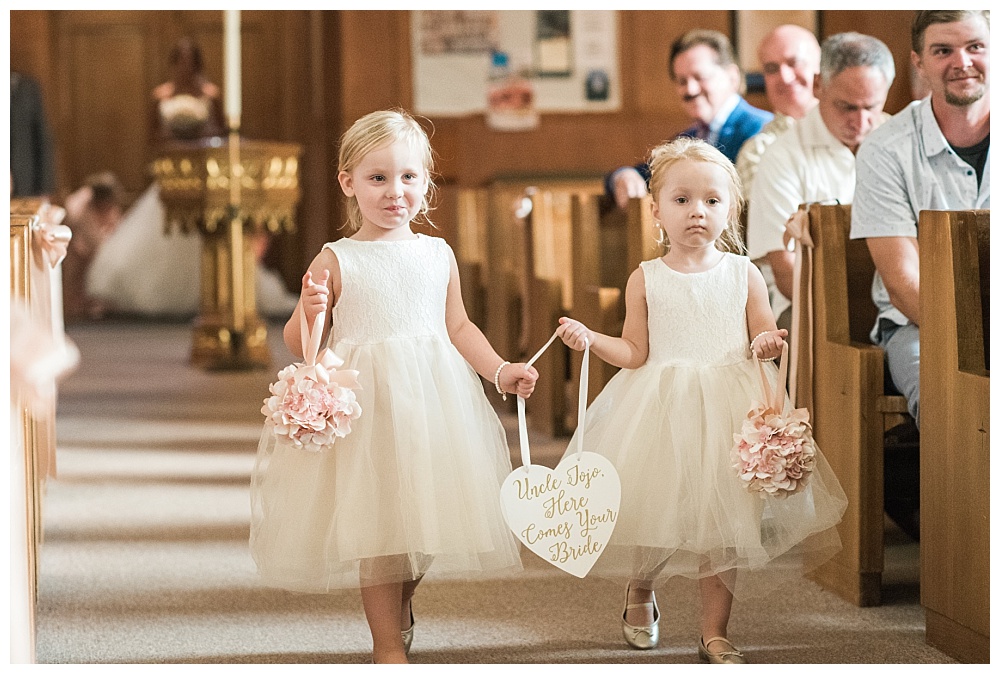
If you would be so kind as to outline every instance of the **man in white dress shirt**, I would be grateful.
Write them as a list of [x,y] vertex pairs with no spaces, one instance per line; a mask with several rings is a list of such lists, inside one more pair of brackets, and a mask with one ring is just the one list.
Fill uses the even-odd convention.
[[883,109],[895,72],[892,54],[885,44],[873,37],[856,33],[841,33],[828,38],[822,46],[820,72],[815,87],[819,103],[789,131],[779,136],[763,155],[750,192],[747,235],[748,254],[760,267],[770,270],[769,292],[773,311],[779,327],[789,329],[794,255],[784,243],[785,224],[801,203],[826,202],[852,203],[855,189],[855,155],[864,138],[886,118]]
[[820,45],[813,33],[799,25],[785,24],[774,28],[761,42],[758,48],[758,58],[764,78],[764,88],[775,115],[757,134],[746,141],[741,148],[735,161],[736,168],[743,184],[744,194],[748,197],[760,159],[765,151],[779,135],[790,128],[798,120],[802,119],[817,103],[814,82],[819,73]]

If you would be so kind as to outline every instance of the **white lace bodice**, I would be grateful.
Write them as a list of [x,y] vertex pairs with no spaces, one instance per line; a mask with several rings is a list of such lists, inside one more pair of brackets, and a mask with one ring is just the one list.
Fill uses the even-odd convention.
[[745,360],[750,357],[746,321],[747,281],[749,258],[727,253],[714,268],[698,273],[680,273],[670,268],[659,258],[642,262],[641,267],[644,271],[649,333],[649,362],[667,365],[693,366],[706,365],[727,365]]
[[448,244],[441,238],[418,235],[416,239],[401,241],[357,241],[346,238],[324,245],[337,255],[341,274],[341,294],[334,308],[331,343],[372,344],[391,339],[435,335],[447,338],[445,310],[450,270]]

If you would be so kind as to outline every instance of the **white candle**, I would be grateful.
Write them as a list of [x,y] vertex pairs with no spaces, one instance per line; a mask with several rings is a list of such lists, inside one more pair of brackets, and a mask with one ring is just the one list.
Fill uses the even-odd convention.
[[225,74],[225,111],[230,124],[238,126],[241,113],[241,46],[240,23],[240,10],[225,10],[224,38],[225,42],[224,60]]

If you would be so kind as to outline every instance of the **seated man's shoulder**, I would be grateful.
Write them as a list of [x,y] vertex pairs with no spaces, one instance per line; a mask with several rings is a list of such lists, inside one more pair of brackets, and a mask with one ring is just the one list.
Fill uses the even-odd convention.
[[736,111],[742,111],[743,116],[756,122],[762,127],[773,119],[774,115],[772,112],[758,108],[749,103],[746,99],[741,99],[741,104],[736,109]]
[[878,126],[865,138],[859,149],[859,153],[867,145],[870,153],[872,148],[899,148],[904,147],[899,143],[908,143],[910,139],[918,135],[919,131],[920,101],[914,101],[902,110],[893,115],[884,114]]
[[772,141],[761,155],[760,160],[760,168],[768,172],[793,171],[801,164],[803,159],[801,146],[795,133],[779,133],[774,136]]

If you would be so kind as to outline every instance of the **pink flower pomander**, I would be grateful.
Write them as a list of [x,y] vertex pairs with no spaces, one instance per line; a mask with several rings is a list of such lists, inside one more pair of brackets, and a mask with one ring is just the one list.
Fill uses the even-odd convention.
[[268,386],[271,396],[265,400],[261,411],[265,418],[265,424],[270,427],[278,440],[286,439],[299,449],[316,452],[329,448],[337,438],[343,438],[351,432],[351,422],[360,416],[362,410],[353,391],[360,388],[357,378],[359,372],[352,370],[336,370],[344,362],[329,350],[324,348],[313,366],[298,362],[279,371],[277,381]]
[[741,433],[734,433],[734,446],[732,451],[733,465],[746,488],[764,498],[770,496],[782,498],[802,490],[806,485],[813,469],[816,452],[816,446],[812,435],[808,412],[805,408],[794,409],[789,414],[781,414],[759,403],[755,403],[743,422]]

